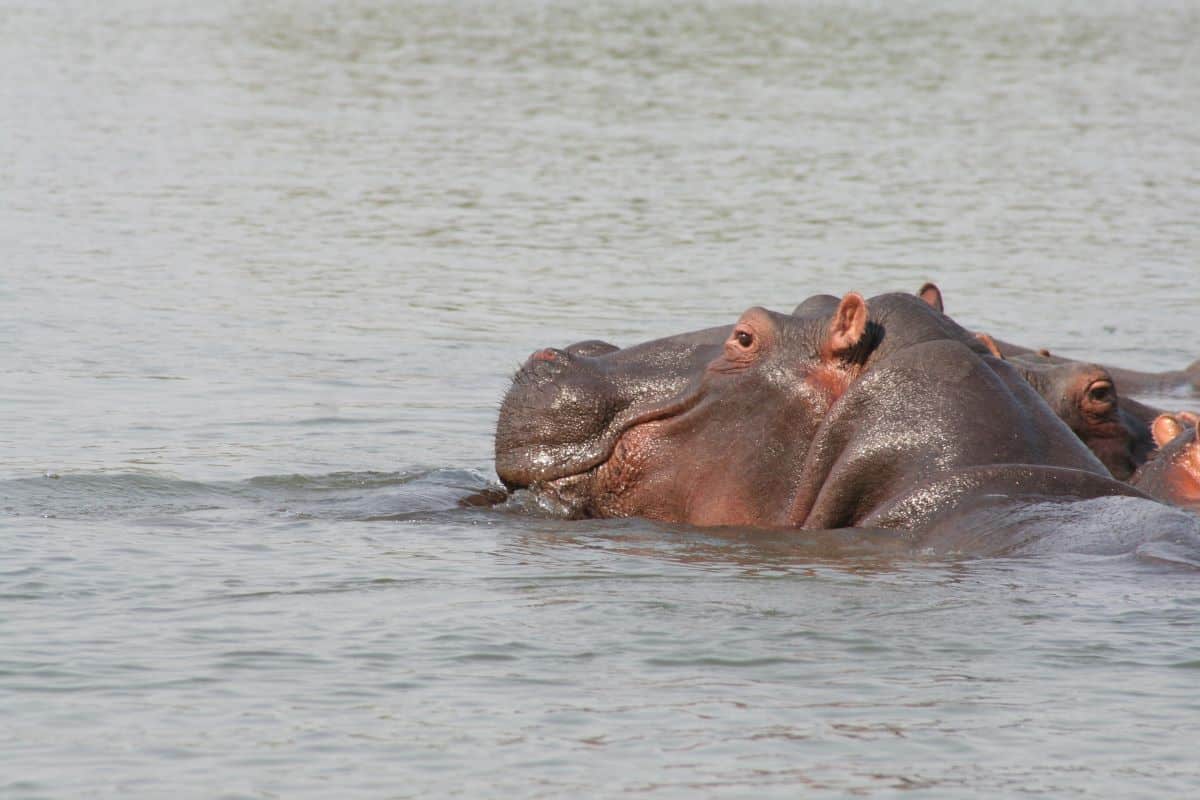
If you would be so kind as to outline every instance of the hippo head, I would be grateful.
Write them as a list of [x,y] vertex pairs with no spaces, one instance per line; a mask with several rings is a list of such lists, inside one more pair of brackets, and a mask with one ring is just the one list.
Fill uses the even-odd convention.
[[1193,508],[1200,507],[1200,428],[1196,414],[1182,412],[1177,414],[1164,414],[1155,419],[1152,425],[1152,434],[1158,449],[1157,459],[1165,463],[1168,483],[1173,493],[1175,501],[1186,500]]
[[735,325],[657,340],[623,350],[596,342],[536,351],[518,371],[502,404],[496,436],[496,471],[509,490],[526,488],[552,501],[571,516],[637,516],[705,525],[782,525],[805,458],[806,448],[827,410],[861,371],[877,339],[863,297],[852,292],[836,303],[819,303],[810,314],[784,315],[755,307],[742,314]]
[[1079,362],[1053,363],[1034,356],[1016,356],[1013,363],[1025,378],[1042,396],[1054,411],[1091,450],[1116,478],[1127,481],[1153,448],[1148,426],[1122,409],[1113,377],[1105,368],[1098,365]]
[[1152,435],[1158,449],[1130,480],[1134,485],[1160,500],[1200,512],[1200,428],[1196,427],[1199,420],[1194,414],[1184,412],[1176,414],[1161,414],[1151,424]]

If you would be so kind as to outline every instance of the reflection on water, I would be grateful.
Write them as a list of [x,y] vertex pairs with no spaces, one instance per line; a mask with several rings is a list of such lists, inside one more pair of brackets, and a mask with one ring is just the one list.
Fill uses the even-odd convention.
[[697,531],[634,520],[574,522],[458,504],[489,486],[495,410],[513,368],[537,347],[600,337],[621,344],[732,321],[752,304],[787,310],[812,292],[912,290],[933,278],[962,322],[1004,338],[1144,370],[1174,368],[1194,360],[1200,169],[1200,13],[1168,3],[735,3],[351,2],[42,4],[0,0],[0,187],[0,341],[0,531],[7,555],[0,571],[0,796],[82,795],[361,796],[831,795],[855,794],[1189,796],[1196,786],[1196,576],[1118,556],[1063,554],[972,561],[905,551],[863,535]]

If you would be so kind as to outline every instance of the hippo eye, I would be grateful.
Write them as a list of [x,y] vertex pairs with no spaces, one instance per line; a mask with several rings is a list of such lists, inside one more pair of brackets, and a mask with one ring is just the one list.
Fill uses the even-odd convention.
[[1090,400],[1098,403],[1111,401],[1112,391],[1112,385],[1103,381],[1092,384],[1089,388],[1087,393]]
[[748,331],[743,330],[735,332],[734,336],[739,345],[744,348],[750,348],[754,341],[753,334]]

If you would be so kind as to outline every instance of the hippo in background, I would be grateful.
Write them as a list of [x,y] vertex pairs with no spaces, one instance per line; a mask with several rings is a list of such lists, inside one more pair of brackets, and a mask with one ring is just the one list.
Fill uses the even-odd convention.
[[[1046,350],[1034,351],[1002,343],[985,334],[976,333],[996,357],[1003,358],[1015,366],[1055,411],[1118,479],[1131,481],[1135,472],[1153,455],[1161,437],[1152,435],[1151,427],[1165,412],[1117,392],[1119,384],[1123,386],[1128,382],[1141,387],[1174,386],[1181,376],[1197,370],[1198,362],[1184,371],[1161,373],[1133,373],[1129,371],[1053,356]],[[944,313],[943,295],[935,284],[925,283],[916,294],[932,308]],[[1195,424],[1195,413],[1177,412],[1177,418]],[[1154,494],[1171,503],[1170,497]]]
[[1191,414],[1177,415],[1164,414],[1154,420],[1151,428],[1158,450],[1138,471],[1130,481],[1136,486],[1157,499],[1200,513],[1200,430],[1197,417]]
[[[1112,366],[1105,366],[1111,377],[1130,393],[1137,394],[1178,394],[1182,396],[1200,396],[1200,360],[1196,360],[1181,370],[1170,370],[1159,372],[1147,372]],[[1025,357],[1036,356],[1052,363],[1074,363],[1073,359],[1054,355],[1046,348],[1035,350],[996,340],[1001,353],[1007,357]]]
[[526,490],[546,499],[568,517],[640,516],[687,524],[816,529],[860,528],[906,538],[918,547],[980,554],[1025,551],[1050,537],[1087,549],[1113,527],[1108,523],[1080,540],[1064,520],[1092,519],[1095,510],[1062,511],[1076,501],[1102,502],[1137,521],[1108,542],[1125,552],[1156,538],[1200,553],[1200,521],[1149,500],[1145,493],[1113,479],[1106,468],[1049,408],[1013,366],[993,356],[977,338],[912,294],[884,294],[868,301],[851,292],[840,299],[826,295],[809,298],[790,316],[752,307],[731,328],[713,329],[590,355],[575,349],[537,351],[518,372],[502,404],[496,435],[496,470],[508,490]]
[[[1126,394],[1169,394],[1181,392],[1200,397],[1200,358],[1182,369],[1159,372],[1146,372],[1118,367],[1104,366],[1110,377]],[[1033,357],[1042,359],[1047,363],[1059,364],[1076,363],[1071,359],[1054,355],[1047,349],[1034,349],[996,339],[991,339],[1000,355],[1006,358],[1021,357]],[[930,281],[919,288],[916,294],[930,306],[945,314],[944,298],[938,286]],[[1142,420],[1148,424],[1150,420]]]
[[[1116,478],[1127,481],[1146,460],[1155,447],[1148,425],[1162,412],[1118,394],[1116,384],[1108,370],[1100,365],[1047,357],[1032,353],[1006,356],[997,341],[987,334],[974,332],[974,336],[994,358],[1009,361],[1012,365]],[[941,290],[934,283],[925,283],[915,295],[940,314],[945,314]],[[815,295],[796,308],[792,314],[801,314],[838,303],[832,295]]]
[[1152,420],[1159,412],[1135,401],[1120,397],[1114,380],[1108,370],[1098,365],[1081,362],[1053,363],[1016,356],[1008,360],[1043,398],[1060,419],[1061,418],[1117,479],[1127,481],[1147,459],[1155,446],[1147,419]]

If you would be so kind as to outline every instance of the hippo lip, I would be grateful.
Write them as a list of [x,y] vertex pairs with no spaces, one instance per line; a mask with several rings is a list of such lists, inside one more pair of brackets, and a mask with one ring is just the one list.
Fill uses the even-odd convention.
[[[530,448],[527,453],[522,453],[523,448],[517,448],[505,454],[522,465],[516,471],[518,475],[505,475],[503,467],[498,465],[501,481],[510,491],[540,485],[559,484],[592,472],[611,459],[619,441],[628,431],[641,425],[685,413],[696,405],[704,394],[700,391],[694,391],[674,398],[658,406],[635,413],[620,415],[599,435],[590,441],[574,445]],[[572,457],[564,463],[560,453],[565,448]]]

